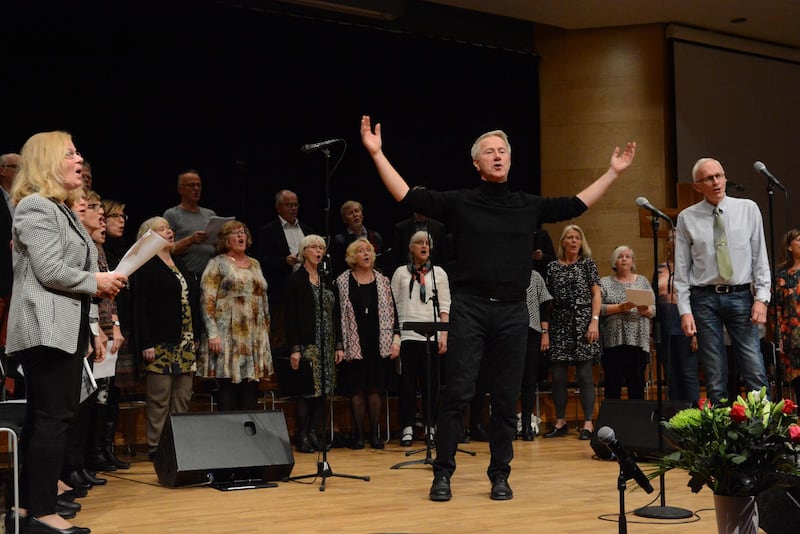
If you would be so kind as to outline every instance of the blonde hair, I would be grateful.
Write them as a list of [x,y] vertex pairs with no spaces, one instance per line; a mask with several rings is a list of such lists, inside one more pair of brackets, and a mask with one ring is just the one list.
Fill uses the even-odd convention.
[[16,204],[26,196],[36,193],[48,198],[62,202],[71,197],[71,192],[64,187],[64,180],[62,174],[62,163],[65,157],[65,145],[72,140],[71,134],[63,131],[53,131],[34,134],[25,142],[20,154],[20,165],[11,194],[12,200]]
[[351,270],[355,267],[357,248],[364,243],[367,247],[371,257],[371,264],[374,268],[376,257],[374,246],[369,242],[367,238],[361,237],[352,242],[346,249],[345,260]]
[[570,224],[563,229],[559,240],[557,251],[557,258],[563,260],[565,259],[565,252],[562,244],[566,234],[570,231],[576,231],[581,237],[581,247],[579,250],[579,257],[591,258],[591,249],[587,241],[583,230],[578,225]]
[[140,226],[137,233],[137,240],[141,238],[148,230],[152,230],[161,225],[171,226],[168,220],[160,216],[154,216],[144,221]]

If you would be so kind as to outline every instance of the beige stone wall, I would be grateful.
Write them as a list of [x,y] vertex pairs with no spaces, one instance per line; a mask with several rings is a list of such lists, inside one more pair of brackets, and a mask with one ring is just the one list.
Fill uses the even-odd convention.
[[[638,142],[635,163],[612,187],[602,200],[574,222],[584,228],[602,276],[611,273],[609,258],[614,248],[621,244],[630,245],[636,253],[638,272],[651,279],[653,270],[651,238],[640,237],[639,212],[634,200],[641,195],[658,207],[674,206],[674,181],[669,175],[667,158],[671,151],[669,96],[667,86],[668,46],[662,25],[646,25],[634,27],[581,31],[568,31],[538,25],[535,34],[535,49],[540,55],[542,192],[546,196],[574,195],[606,170],[612,150],[630,140]],[[546,226],[556,246],[565,222]],[[659,260],[663,260],[663,247],[659,252]]]

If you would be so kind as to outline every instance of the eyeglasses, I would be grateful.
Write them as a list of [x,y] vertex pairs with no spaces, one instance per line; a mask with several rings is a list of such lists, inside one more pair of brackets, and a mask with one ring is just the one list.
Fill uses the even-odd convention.
[[87,209],[94,210],[98,210],[101,206],[101,204],[99,203],[91,203],[87,204]]
[[238,230],[229,232],[228,235],[237,236],[246,236],[247,234],[245,230],[241,229]]
[[129,220],[128,219],[128,216],[124,214],[120,214],[116,213],[118,214],[108,214],[104,217],[106,217],[106,219],[117,218],[121,218],[125,221]]
[[79,151],[75,150],[68,150],[65,155],[65,159],[66,159],[72,160],[81,157],[81,153]]
[[19,167],[19,165],[15,164],[7,164],[0,166],[0,168],[9,168],[18,169]]
[[280,204],[290,209],[292,208],[296,208],[300,205],[296,202],[283,202]]
[[723,171],[722,173],[717,173],[695,181],[694,183],[705,183],[706,185],[710,185],[716,180],[720,180],[726,177]]

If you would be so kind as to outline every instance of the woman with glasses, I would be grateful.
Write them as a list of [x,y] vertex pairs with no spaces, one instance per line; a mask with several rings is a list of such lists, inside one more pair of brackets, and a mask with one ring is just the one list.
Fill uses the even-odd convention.
[[213,257],[207,265],[201,279],[203,317],[208,339],[208,353],[201,354],[200,375],[207,378],[216,378],[218,385],[218,406],[221,411],[244,410],[256,410],[257,406],[259,380],[273,373],[273,366],[269,338],[270,317],[267,296],[267,283],[257,260],[246,255],[246,249],[252,245],[252,237],[247,227],[241,221],[233,220],[225,223],[220,230],[216,245],[217,256]]
[[318,437],[322,431],[324,410],[324,397],[333,394],[336,378],[335,367],[344,357],[338,308],[334,304],[334,294],[330,285],[325,286],[320,283],[321,277],[319,267],[326,250],[324,239],[320,235],[310,234],[301,240],[297,257],[302,267],[289,276],[286,291],[286,337],[290,353],[289,361],[297,389],[295,448],[298,452],[311,453],[320,450],[322,446]]
[[196,370],[196,356],[202,329],[202,322],[199,299],[199,288],[195,278],[180,258],[172,254],[174,247],[174,232],[164,217],[153,217],[143,222],[139,229],[137,239],[145,235],[150,230],[165,239],[166,245],[158,253],[131,276],[131,296],[133,305],[132,326],[134,345],[138,354],[142,357],[146,374],[147,428],[148,453],[151,461],[156,453],[164,425],[169,414],[187,413],[192,394],[193,376]]
[[99,337],[92,336],[89,329],[91,297],[115,297],[126,281],[126,276],[114,273],[98,272],[97,250],[86,230],[65,202],[82,190],[81,167],[83,160],[76,150],[70,135],[63,131],[36,133],[27,140],[21,151],[20,167],[12,192],[12,200],[16,205],[12,231],[14,280],[10,307],[6,352],[15,356],[22,365],[26,382],[25,436],[21,443],[22,469],[20,476],[20,509],[15,512],[28,532],[52,532],[67,531],[73,534],[89,534],[89,528],[74,527],[57,513],[57,486],[63,460],[67,432],[78,410],[83,362],[89,343],[93,341],[99,360],[105,357],[105,349]]

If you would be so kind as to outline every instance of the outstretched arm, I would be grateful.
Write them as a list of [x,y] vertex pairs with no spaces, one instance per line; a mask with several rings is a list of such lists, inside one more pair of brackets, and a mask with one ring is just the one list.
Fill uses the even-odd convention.
[[390,193],[397,201],[401,201],[406,195],[409,189],[408,185],[402,177],[390,163],[382,151],[382,140],[380,123],[377,123],[373,132],[369,115],[364,115],[361,119],[361,124],[360,131],[363,145],[368,151],[385,186]]
[[620,152],[620,148],[616,147],[611,157],[609,169],[600,177],[577,195],[586,206],[590,207],[600,199],[617,177],[621,174],[629,167],[635,156],[636,142],[628,142],[624,151]]

